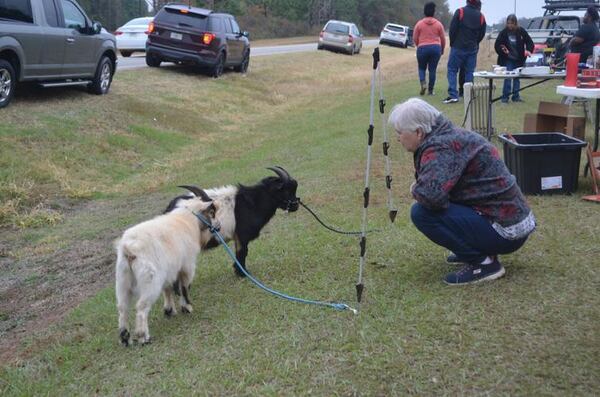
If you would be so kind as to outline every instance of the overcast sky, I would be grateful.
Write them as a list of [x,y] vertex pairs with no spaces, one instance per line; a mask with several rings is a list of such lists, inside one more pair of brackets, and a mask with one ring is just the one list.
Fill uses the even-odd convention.
[[[508,15],[515,12],[515,3],[516,5],[516,13],[517,17],[534,17],[543,15],[544,11],[542,7],[546,4],[544,0],[482,0],[482,11],[489,25],[493,24],[505,19]],[[465,5],[467,0],[447,0],[451,13],[453,13],[456,9]]]

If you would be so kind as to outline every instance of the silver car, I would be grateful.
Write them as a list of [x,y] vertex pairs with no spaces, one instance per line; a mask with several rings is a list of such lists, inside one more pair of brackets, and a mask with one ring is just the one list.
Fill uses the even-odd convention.
[[320,33],[317,47],[320,51],[322,49],[339,50],[344,51],[350,55],[359,54],[362,47],[362,35],[354,23],[334,20],[330,20],[325,25],[323,29]]
[[129,57],[134,52],[145,52],[145,49],[149,25],[153,18],[151,17],[144,17],[131,20],[124,25],[118,28],[114,33],[117,43],[117,47],[123,57]]

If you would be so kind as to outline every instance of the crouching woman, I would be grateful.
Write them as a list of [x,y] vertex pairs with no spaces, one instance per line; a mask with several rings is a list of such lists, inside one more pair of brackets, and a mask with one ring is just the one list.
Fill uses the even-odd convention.
[[411,187],[411,192],[416,202],[411,209],[411,218],[417,229],[435,243],[452,251],[447,262],[464,263],[463,268],[446,276],[444,281],[451,285],[461,285],[500,278],[506,273],[497,255],[512,253],[521,247],[535,228],[535,218],[516,182],[501,159],[497,149],[480,135],[456,127],[434,107],[422,100],[414,98],[395,106],[390,115],[389,122],[396,131],[398,140],[406,150],[413,153],[416,180]]

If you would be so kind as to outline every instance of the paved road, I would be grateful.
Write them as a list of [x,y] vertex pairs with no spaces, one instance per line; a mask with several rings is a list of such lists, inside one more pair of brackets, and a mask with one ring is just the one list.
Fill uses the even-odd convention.
[[[252,48],[251,53],[251,57],[271,55],[302,52],[316,51],[316,43],[309,43],[307,44],[283,45],[279,46],[257,47]],[[127,58],[119,57],[117,71],[134,69],[146,67],[145,59],[142,53],[136,53],[131,57]],[[379,40],[375,39],[371,40],[363,40],[363,47],[371,47],[377,45]]]

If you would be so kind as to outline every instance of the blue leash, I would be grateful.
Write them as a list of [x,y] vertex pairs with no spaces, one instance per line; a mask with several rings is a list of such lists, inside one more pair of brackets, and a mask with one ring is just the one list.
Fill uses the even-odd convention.
[[357,310],[343,303],[327,302],[310,300],[294,297],[277,291],[265,286],[244,269],[238,261],[235,255],[227,244],[217,228],[213,227],[210,221],[200,214],[192,212],[199,220],[207,226],[212,234],[217,237],[217,238],[224,247],[229,256],[234,259],[237,268],[257,286],[266,291],[281,298],[292,301],[302,303],[329,307],[339,311],[349,310],[356,314],[357,314]]

